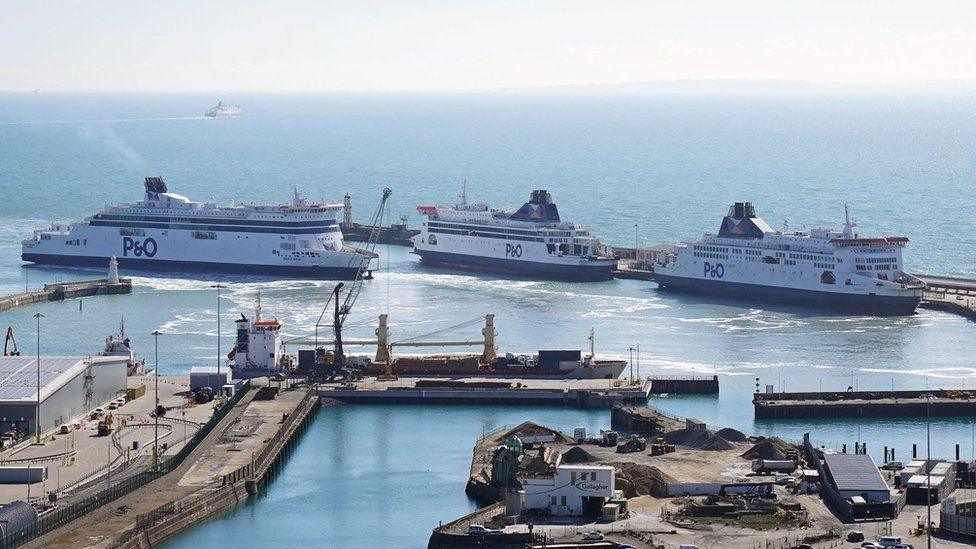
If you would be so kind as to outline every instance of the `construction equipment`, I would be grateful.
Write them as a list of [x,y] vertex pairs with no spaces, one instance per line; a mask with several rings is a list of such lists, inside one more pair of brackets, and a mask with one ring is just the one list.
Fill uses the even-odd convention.
[[599,444],[600,446],[609,447],[613,447],[617,446],[618,440],[618,432],[611,430],[601,430],[601,438]]
[[[342,340],[342,328],[362,289],[364,279],[371,274],[369,267],[371,260],[377,256],[374,251],[380,232],[381,224],[387,201],[392,193],[391,189],[385,188],[380,202],[369,224],[370,232],[364,248],[359,250],[364,256],[343,300],[339,291],[345,286],[341,282],[336,284],[316,323],[316,341],[318,336],[318,327],[332,303],[332,326],[334,334],[333,349],[328,352],[316,342],[315,353],[315,367],[310,376],[313,381],[357,380],[363,377],[359,369],[348,366],[344,352]],[[390,374],[390,365],[386,368]]]
[[106,436],[110,434],[112,429],[113,423],[113,418],[112,414],[107,414],[98,422],[97,427],[97,432],[98,436]]
[[643,437],[635,436],[616,447],[616,453],[627,453],[640,452],[647,449],[646,441]]
[[[8,326],[4,346],[3,356],[19,356],[20,352],[12,329],[13,328]],[[9,347],[12,343],[12,348]]]

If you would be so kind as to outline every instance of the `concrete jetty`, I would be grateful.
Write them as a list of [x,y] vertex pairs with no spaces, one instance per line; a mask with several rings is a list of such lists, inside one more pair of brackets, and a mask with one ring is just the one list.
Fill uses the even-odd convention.
[[321,402],[315,392],[307,387],[281,388],[265,386],[258,390],[245,390],[229,411],[220,416],[215,424],[204,427],[206,434],[187,454],[178,466],[148,483],[99,506],[94,506],[84,514],[30,541],[27,547],[86,547],[94,545],[122,548],[151,547],[228,507],[243,501],[261,485],[271,478],[283,459],[312,419]]
[[936,416],[976,414],[976,394],[970,390],[932,390],[870,391],[776,393],[755,393],[753,399],[755,419],[797,419],[871,417],[917,417],[929,414]]
[[0,297],[0,312],[4,312],[18,307],[46,302],[99,295],[107,295],[128,294],[132,292],[132,279],[123,278],[113,282],[106,278],[73,282],[49,284],[45,284],[41,290],[22,292]]
[[930,275],[917,275],[927,284],[920,307],[947,312],[960,315],[976,321],[976,280],[953,277]]
[[593,409],[608,409],[615,404],[625,403],[640,404],[647,401],[651,386],[650,381],[644,380],[631,385],[622,380],[592,379],[577,380],[480,378],[410,378],[402,377],[395,381],[378,381],[374,378],[352,383],[320,385],[318,395],[349,403],[444,404],[493,405],[546,405]]

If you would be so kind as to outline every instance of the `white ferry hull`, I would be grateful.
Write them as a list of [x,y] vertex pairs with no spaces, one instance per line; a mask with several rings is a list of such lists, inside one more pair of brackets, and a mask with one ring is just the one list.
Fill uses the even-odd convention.
[[871,293],[845,293],[779,286],[772,286],[719,280],[699,279],[688,277],[667,275],[656,272],[652,278],[662,290],[726,297],[740,299],[781,303],[806,307],[846,310],[878,315],[913,315],[921,299],[921,290],[904,292],[898,295]]
[[503,274],[511,274],[539,278],[579,281],[605,281],[613,278],[612,272],[616,265],[616,260],[592,260],[580,263],[559,263],[501,258],[415,249],[414,253],[420,256],[422,263],[427,265]]
[[309,204],[296,188],[294,204],[281,206],[252,205],[221,208],[213,204],[197,203],[168,191],[160,178],[146,178],[147,200],[134,204],[111,206],[82,222],[69,225],[57,224],[46,230],[35,231],[34,236],[22,241],[22,259],[33,263],[59,266],[107,268],[112,257],[117,258],[119,268],[132,271],[158,271],[178,273],[218,273],[336,279],[352,279],[369,259],[362,253],[344,248],[341,232],[334,215],[342,207],[337,204]]
[[[279,276],[304,278],[351,280],[357,274],[358,266],[288,265],[271,265],[159,259],[117,258],[119,268],[128,271],[137,271],[175,273],[234,274],[264,276]],[[110,257],[26,253],[22,253],[22,260],[39,265],[46,265],[82,268],[97,268],[104,269],[108,267]]]

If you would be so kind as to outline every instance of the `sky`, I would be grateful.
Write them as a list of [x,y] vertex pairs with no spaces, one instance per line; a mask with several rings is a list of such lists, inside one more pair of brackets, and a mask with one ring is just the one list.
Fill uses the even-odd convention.
[[794,80],[821,82],[873,82],[976,78],[976,1],[927,0],[847,1],[738,0],[630,1],[523,0],[519,1],[372,1],[284,0],[277,2],[170,0],[165,2],[77,0],[0,0],[0,90],[81,90],[204,91],[463,90],[657,81],[733,79]]

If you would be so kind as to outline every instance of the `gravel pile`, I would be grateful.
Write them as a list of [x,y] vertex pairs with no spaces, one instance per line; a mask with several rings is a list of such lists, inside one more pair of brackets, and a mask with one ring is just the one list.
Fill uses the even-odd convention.
[[788,452],[795,449],[792,445],[776,437],[769,437],[759,441],[748,450],[742,454],[742,457],[749,459],[784,460],[788,458]]
[[562,456],[561,463],[566,464],[575,464],[590,463],[598,461],[598,459],[581,447],[577,446],[565,452]]
[[622,490],[627,498],[643,495],[653,495],[659,497],[666,497],[667,485],[674,480],[655,467],[631,462],[615,462],[610,464],[616,469],[615,482],[616,488]]
[[669,432],[664,435],[666,441],[673,444],[701,450],[711,450],[715,451],[728,450],[734,448],[733,444],[724,438],[713,432],[705,430],[697,430],[681,429],[681,430]]
[[717,431],[716,434],[721,437],[730,442],[743,442],[747,440],[747,436],[743,433],[735,429],[729,428],[725,428]]

